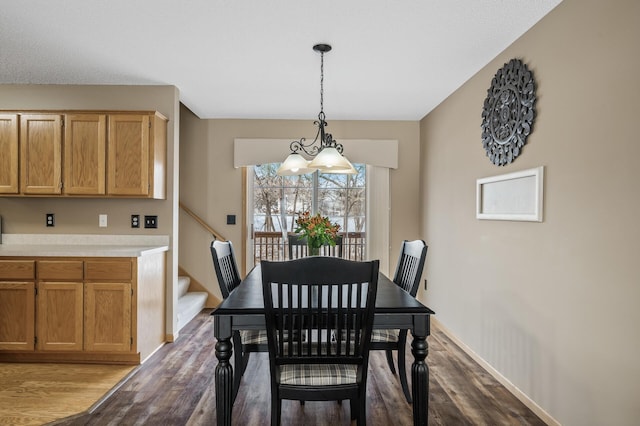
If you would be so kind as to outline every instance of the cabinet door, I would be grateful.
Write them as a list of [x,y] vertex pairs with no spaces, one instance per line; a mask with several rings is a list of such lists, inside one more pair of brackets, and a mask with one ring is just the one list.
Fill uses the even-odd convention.
[[109,115],[108,146],[108,172],[107,179],[108,195],[140,195],[149,196],[149,177],[150,169],[149,146],[149,136],[150,120],[148,115],[135,114],[135,115]]
[[105,180],[106,176],[105,165],[106,150],[105,146],[106,136],[106,115],[98,114],[67,114],[65,118],[64,159],[64,179],[63,190],[65,194],[80,195],[105,195]]
[[37,115],[26,114],[20,116],[20,182],[21,192],[25,194],[61,194],[61,189],[62,117],[58,115]]
[[36,323],[37,333],[37,349],[47,351],[81,351],[83,347],[83,282],[39,282],[38,286]]
[[35,330],[35,282],[0,282],[0,350],[34,350]]
[[84,346],[85,351],[126,352],[131,351],[132,345],[131,323],[132,319],[131,314],[132,288],[130,283],[85,283]]
[[16,194],[19,192],[18,181],[19,168],[18,157],[18,118],[17,114],[0,114],[0,193],[7,194]]

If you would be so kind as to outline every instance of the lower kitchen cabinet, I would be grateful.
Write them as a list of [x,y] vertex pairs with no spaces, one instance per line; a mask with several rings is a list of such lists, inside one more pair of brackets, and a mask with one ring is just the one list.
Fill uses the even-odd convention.
[[0,361],[49,362],[93,362],[139,364],[165,342],[165,252],[160,252],[133,258],[0,258]]
[[35,286],[34,282],[0,281],[0,351],[5,350],[25,350],[29,351],[34,349],[35,309]]
[[0,351],[9,350],[17,350],[32,351],[35,346],[35,260],[21,259],[6,260],[0,258]]
[[36,344],[37,350],[50,351],[83,351],[83,282],[38,282],[38,288],[36,318],[37,339]]
[[40,260],[34,260],[36,273],[36,350],[43,351],[81,351],[83,347],[83,261],[62,259]]
[[133,343],[131,329],[131,285],[127,283],[86,283],[84,288],[85,294],[85,321],[84,346],[86,351],[97,351],[130,352]]

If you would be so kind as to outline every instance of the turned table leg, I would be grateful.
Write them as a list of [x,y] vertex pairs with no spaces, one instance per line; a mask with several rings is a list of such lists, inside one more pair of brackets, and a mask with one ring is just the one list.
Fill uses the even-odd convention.
[[[231,342],[230,331],[228,337],[219,337],[215,347],[215,354],[218,360],[218,363],[215,369],[216,416],[218,426],[231,426],[231,422],[233,399],[233,368],[230,362],[233,350],[233,346]],[[217,322],[221,322],[221,318],[217,318]],[[224,327],[216,327],[219,331]]]
[[429,381],[429,370],[425,360],[428,354],[428,347],[425,335],[418,335],[414,334],[412,344],[412,353],[414,357],[414,362],[411,369],[412,379],[413,413],[414,425],[428,425],[428,420]]

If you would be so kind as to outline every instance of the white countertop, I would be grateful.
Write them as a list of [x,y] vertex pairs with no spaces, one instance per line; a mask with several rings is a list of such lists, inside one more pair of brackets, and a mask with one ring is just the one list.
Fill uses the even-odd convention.
[[58,256],[81,257],[138,257],[169,250],[169,237],[165,235],[157,236],[115,235],[60,234],[3,234],[0,246],[0,256],[38,256],[49,257]]

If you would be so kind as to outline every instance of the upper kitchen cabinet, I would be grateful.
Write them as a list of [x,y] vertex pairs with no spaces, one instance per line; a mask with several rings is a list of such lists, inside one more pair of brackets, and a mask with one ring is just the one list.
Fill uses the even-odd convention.
[[16,194],[19,192],[18,179],[19,174],[18,149],[18,114],[0,114],[0,194]]
[[148,111],[0,111],[0,196],[134,198],[166,199],[166,163],[167,119],[158,112]]
[[114,196],[130,196],[161,199],[166,198],[166,119],[156,112],[155,114],[113,114],[108,116],[108,127],[107,194]]
[[62,164],[61,152],[62,142],[62,115],[54,114],[20,114],[20,121],[20,192],[28,195],[33,194],[42,195],[61,194],[62,184],[61,176]]
[[63,193],[73,195],[105,195],[106,161],[106,123],[107,119],[105,114],[66,114],[65,118],[64,131],[64,176]]

